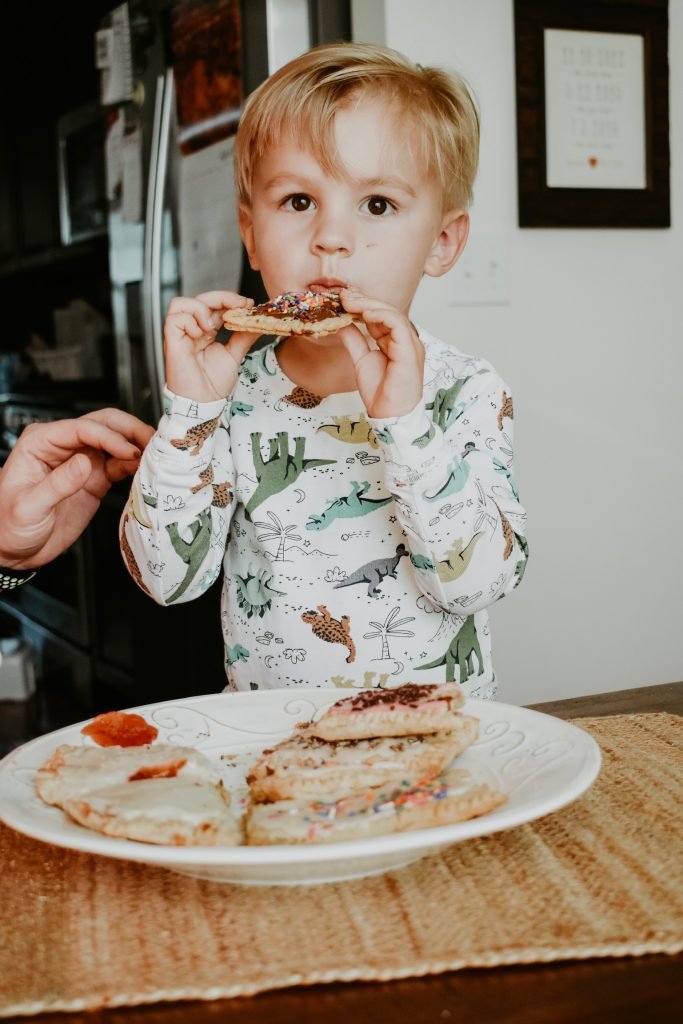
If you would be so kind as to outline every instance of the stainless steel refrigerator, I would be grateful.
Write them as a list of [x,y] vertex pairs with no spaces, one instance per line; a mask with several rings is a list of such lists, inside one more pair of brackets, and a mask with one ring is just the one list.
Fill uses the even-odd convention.
[[164,378],[162,323],[171,297],[216,288],[238,289],[257,299],[264,297],[260,280],[247,265],[239,238],[232,185],[232,146],[243,99],[275,69],[316,44],[350,38],[350,0],[130,0],[113,8],[98,34],[97,45],[101,74],[101,97],[109,122],[107,154],[111,288],[119,403],[152,424],[159,421]]

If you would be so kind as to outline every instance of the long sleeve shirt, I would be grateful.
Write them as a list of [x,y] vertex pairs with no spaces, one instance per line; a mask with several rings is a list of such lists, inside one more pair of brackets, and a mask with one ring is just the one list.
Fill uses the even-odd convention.
[[527,558],[526,520],[513,475],[512,392],[487,361],[466,355],[420,330],[426,354],[423,399],[409,415],[383,420],[369,418],[357,391],[317,397],[288,379],[277,364],[276,341],[246,357],[230,399],[200,404],[165,391],[165,413],[142,458],[121,523],[122,554],[132,576],[160,604],[193,600],[222,576],[221,618],[228,689],[328,686],[351,687],[397,686],[407,682],[459,681],[470,696],[496,696],[487,608],[521,582]]

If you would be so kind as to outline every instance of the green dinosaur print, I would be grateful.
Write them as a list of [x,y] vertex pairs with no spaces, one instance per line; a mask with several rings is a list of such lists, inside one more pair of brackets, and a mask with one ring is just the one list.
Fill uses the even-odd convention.
[[333,422],[318,427],[318,432],[326,432],[332,437],[345,443],[354,444],[366,444],[375,449],[379,446],[374,430],[363,413],[359,419],[355,420],[350,416],[333,417]]
[[508,467],[507,467],[498,459],[494,457],[493,464],[496,472],[503,474],[506,478],[510,487],[512,493],[516,501],[520,500],[516,484],[516,483]]
[[238,643],[233,646],[225,644],[225,652],[227,664],[232,665],[239,661],[246,662],[250,656],[250,651]]
[[393,500],[391,496],[383,499],[371,499],[362,497],[370,489],[370,483],[365,481],[361,483],[352,480],[352,490],[350,494],[344,497],[333,500],[321,514],[311,514],[305,529],[317,531],[327,528],[335,520],[341,518],[353,518],[363,516],[389,503]]
[[269,585],[273,577],[266,568],[256,574],[252,574],[250,566],[247,576],[243,577],[238,574],[233,574],[237,588],[237,599],[239,607],[246,611],[248,619],[255,615],[261,617],[271,608],[273,596],[284,596],[285,592],[277,591]]
[[438,562],[436,569],[439,579],[443,582],[451,582],[461,577],[467,568],[471,560],[477,542],[483,535],[483,531],[475,533],[464,548],[462,538],[456,538],[449,549],[447,558]]
[[469,477],[469,466],[465,460],[467,456],[475,447],[472,442],[467,442],[461,459],[457,457],[448,464],[448,475],[444,483],[432,496],[423,491],[423,497],[426,502],[436,502],[441,500],[446,496],[461,491],[465,486]]
[[435,668],[444,665],[446,666],[446,682],[456,682],[455,670],[457,665],[459,677],[457,681],[462,685],[474,673],[472,655],[476,655],[478,663],[478,676],[484,672],[483,659],[474,622],[474,616],[470,615],[451,642],[443,656],[431,662],[415,667],[419,670]]
[[258,505],[274,495],[293,485],[301,474],[307,470],[315,467],[336,464],[336,459],[304,459],[306,437],[294,437],[295,451],[293,456],[289,451],[289,432],[279,432],[275,438],[269,439],[269,457],[264,461],[261,450],[261,432],[250,434],[254,467],[258,484],[246,506],[246,513],[249,518]]
[[373,560],[359,567],[342,581],[335,584],[334,589],[341,588],[361,583],[368,584],[368,597],[380,597],[379,587],[386,576],[397,579],[397,569],[401,558],[408,554],[405,545],[399,544],[396,548],[396,555]]
[[393,444],[394,440],[389,427],[383,428],[374,428],[375,437],[384,444]]
[[414,439],[411,443],[411,445],[421,449],[425,448],[433,438],[436,432],[434,422],[432,422],[426,432]]
[[185,576],[178,587],[168,599],[168,604],[177,600],[188,588],[196,576],[209,550],[211,535],[211,511],[209,507],[203,512],[190,524],[191,540],[186,542],[180,535],[177,523],[170,523],[166,527],[172,546],[181,559],[188,567]]
[[483,369],[468,377],[456,380],[449,388],[438,389],[432,402],[426,404],[425,408],[432,411],[433,422],[444,432],[470,407],[474,400],[457,404],[456,400],[464,386],[474,376],[487,372]]
[[253,405],[239,401],[232,401],[230,408],[230,416],[232,417],[237,415],[248,416],[253,411],[254,407]]
[[425,556],[418,554],[415,555],[411,553],[409,557],[411,562],[416,569],[423,571],[428,571],[435,572],[436,569],[433,561]]
[[529,546],[526,538],[516,533],[515,535],[516,540],[523,553],[524,557],[516,563],[514,574],[516,577],[515,587],[517,587],[522,580],[525,572],[528,560]]

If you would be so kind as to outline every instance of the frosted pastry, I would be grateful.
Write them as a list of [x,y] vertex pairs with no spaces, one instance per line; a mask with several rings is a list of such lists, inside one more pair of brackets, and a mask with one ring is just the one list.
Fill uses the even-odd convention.
[[428,735],[388,737],[330,742],[303,731],[264,751],[247,776],[252,801],[259,802],[306,798],[323,795],[348,794],[392,782],[407,782],[415,784],[439,774],[478,737],[478,719],[458,714],[453,730]]
[[418,684],[410,683],[394,689],[372,689],[362,690],[349,697],[336,702],[317,720],[306,727],[313,735],[326,740],[354,739],[390,736],[416,735],[455,730],[458,726],[457,709],[464,704],[464,694],[459,684],[453,682],[442,684]]
[[214,846],[233,846],[242,843],[241,821],[233,815],[229,805],[229,795],[221,785],[217,786],[196,779],[175,777],[149,778],[96,789],[64,801],[64,810],[79,824],[108,836],[155,844]]
[[66,800],[97,789],[127,782],[139,781],[150,778],[177,777],[216,784],[220,781],[220,774],[208,759],[196,749],[167,744],[139,747],[105,748],[64,744],[57,747],[47,762],[40,767],[36,775],[36,788],[39,796],[45,803],[63,807]]
[[266,804],[253,804],[248,811],[246,821],[246,838],[249,845],[321,843],[360,839],[402,831],[434,827],[462,821],[488,813],[506,801],[505,795],[484,784],[474,784],[466,771],[453,770],[419,786],[395,785],[374,789],[333,800],[294,801],[287,800]]
[[265,303],[248,308],[236,308],[223,313],[223,322],[228,329],[238,331],[249,331],[260,334],[277,335],[304,334],[322,336],[333,333],[352,323],[356,316],[345,311],[337,292],[323,292],[299,291],[284,293]]

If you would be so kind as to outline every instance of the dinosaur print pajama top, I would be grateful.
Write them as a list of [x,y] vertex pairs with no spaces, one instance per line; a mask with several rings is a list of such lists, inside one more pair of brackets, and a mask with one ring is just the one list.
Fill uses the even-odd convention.
[[246,356],[230,400],[199,404],[165,391],[165,414],[142,457],[121,522],[121,554],[138,585],[161,605],[194,599],[214,583],[223,569],[221,613],[228,689],[243,690],[301,686],[390,687],[409,682],[460,681],[470,696],[495,697],[487,607],[519,584],[526,564],[525,516],[513,477],[513,410],[510,390],[487,361],[466,355],[421,331],[426,353],[423,401],[409,415],[387,420],[368,419],[358,392],[319,397],[294,384],[278,367],[275,342]]

